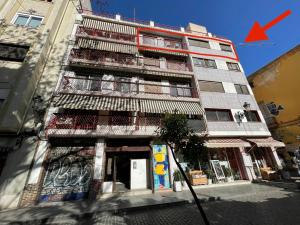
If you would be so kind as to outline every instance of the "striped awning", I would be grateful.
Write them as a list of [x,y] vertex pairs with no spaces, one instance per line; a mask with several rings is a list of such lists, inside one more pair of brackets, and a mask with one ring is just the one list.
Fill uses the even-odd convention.
[[257,147],[285,147],[285,144],[282,142],[276,140],[271,137],[267,137],[269,138],[255,138],[247,139],[248,141],[257,145]]
[[78,43],[78,47],[85,48],[101,50],[106,51],[116,52],[132,54],[136,54],[138,51],[136,46],[134,45],[129,45],[116,43],[103,41],[98,40],[94,40],[86,38],[79,38]]
[[139,49],[140,51],[144,51],[157,52],[170,55],[184,56],[188,56],[188,54],[186,53],[177,52],[165,50],[163,50],[152,48],[147,48],[147,47],[145,48],[141,46]]
[[98,20],[90,18],[84,17],[83,22],[83,26],[89,28],[97,29],[107,31],[115,32],[119,33],[132,35],[136,35],[136,28],[134,27],[120,24],[103,21]]
[[243,139],[231,138],[226,138],[221,139],[210,139],[206,141],[205,142],[206,147],[211,148],[230,148],[247,147],[251,147],[251,144],[248,142],[241,140]]
[[182,72],[184,73],[178,73],[163,71],[148,70],[145,70],[141,71],[141,73],[146,74],[153,75],[157,75],[166,77],[170,77],[187,78],[191,78],[193,75],[193,73],[188,73]]
[[202,115],[203,113],[202,109],[199,103],[197,102],[193,102],[173,101],[168,101],[141,99],[140,102],[140,108],[141,112],[146,113],[173,113],[176,109],[180,113],[185,114],[198,115]]
[[58,96],[53,100],[54,107],[60,107],[68,109],[78,109],[93,110],[116,111],[138,111],[139,109],[138,99],[126,98],[110,97],[98,96],[75,95],[68,94]]

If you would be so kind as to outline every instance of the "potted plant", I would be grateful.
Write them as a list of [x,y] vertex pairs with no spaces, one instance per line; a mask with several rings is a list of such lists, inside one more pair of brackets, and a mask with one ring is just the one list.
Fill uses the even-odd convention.
[[214,176],[214,174],[212,170],[211,169],[207,169],[206,171],[205,169],[205,174],[207,175],[208,181],[208,185],[212,184],[212,180]]
[[233,174],[232,170],[230,168],[226,167],[225,169],[224,167],[225,181],[228,182],[233,182],[234,181]]
[[179,192],[182,191],[183,182],[183,178],[182,175],[179,170],[175,170],[173,174],[173,184],[174,190],[175,192]]

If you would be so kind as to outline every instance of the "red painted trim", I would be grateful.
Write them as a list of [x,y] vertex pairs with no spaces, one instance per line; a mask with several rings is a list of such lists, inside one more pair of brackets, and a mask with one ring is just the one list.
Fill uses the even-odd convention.
[[[239,58],[237,54],[236,49],[234,45],[231,41],[226,41],[222,39],[210,37],[202,36],[198,35],[186,34],[178,32],[170,31],[166,31],[161,29],[155,28],[146,28],[138,27],[136,28],[137,34],[137,48],[140,50],[148,50],[146,49],[153,50],[158,50],[174,52],[189,54],[192,54],[204,56],[216,57],[234,60],[239,61]],[[156,31],[163,33],[171,34],[175,35],[191,37],[205,39],[218,41],[227,44],[232,45],[233,49],[233,53],[234,53],[236,57],[232,57],[220,55],[195,52],[194,52],[187,50],[173,49],[157,47],[148,46],[140,45],[140,32],[141,30],[145,30]]]

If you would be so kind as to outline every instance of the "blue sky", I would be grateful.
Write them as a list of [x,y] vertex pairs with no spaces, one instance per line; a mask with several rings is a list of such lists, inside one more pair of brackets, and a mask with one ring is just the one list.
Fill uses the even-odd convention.
[[[185,27],[189,21],[206,26],[209,32],[219,35],[227,37],[235,43],[241,62],[247,75],[249,75],[297,45],[300,44],[300,0],[254,0],[250,1],[242,0],[168,0],[107,0],[108,4],[105,8],[105,11],[113,14],[119,13],[126,17],[133,18],[135,8],[137,19],[148,20],[152,20],[162,24]],[[262,27],[288,9],[292,9],[292,14],[281,22],[266,32],[271,40],[259,44],[241,45],[248,33],[254,22],[259,21]],[[97,11],[96,6],[93,11]]]

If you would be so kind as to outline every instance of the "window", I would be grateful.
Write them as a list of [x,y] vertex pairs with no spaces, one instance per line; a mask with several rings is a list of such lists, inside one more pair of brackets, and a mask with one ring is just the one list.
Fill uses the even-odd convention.
[[189,39],[189,45],[191,46],[205,48],[210,48],[209,42],[207,41],[199,40]]
[[27,46],[21,46],[9,44],[6,44],[0,43],[0,60],[15,61],[20,62],[24,61],[24,60],[29,49],[29,47]]
[[227,62],[228,69],[232,71],[240,71],[240,69],[238,63],[235,63]]
[[171,83],[170,92],[171,96],[186,97],[190,97],[192,96],[191,89],[190,85],[188,84],[173,83],[172,85]]
[[226,44],[222,44],[220,43],[221,50],[223,51],[232,52],[232,49],[230,45]]
[[204,67],[209,68],[215,68],[216,70],[217,66],[215,60],[208,59],[198,58],[193,58],[194,64],[196,66]]
[[19,12],[16,16],[15,20],[14,20],[13,24],[21,26],[25,26],[33,28],[36,28],[41,25],[42,21],[43,21],[43,17],[31,15],[25,14],[19,14]]
[[209,92],[218,92],[225,93],[225,91],[223,87],[223,84],[221,82],[207,81],[199,81],[199,83],[200,91]]
[[210,109],[205,109],[206,115],[207,120],[210,121],[233,121],[232,115],[230,110],[226,110]]
[[249,95],[249,91],[247,86],[245,85],[236,84],[234,85],[236,90],[238,94],[244,94]]
[[257,111],[244,111],[246,117],[248,122],[258,122],[262,121],[260,119]]

